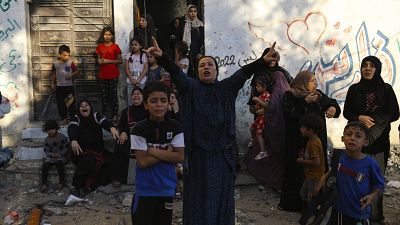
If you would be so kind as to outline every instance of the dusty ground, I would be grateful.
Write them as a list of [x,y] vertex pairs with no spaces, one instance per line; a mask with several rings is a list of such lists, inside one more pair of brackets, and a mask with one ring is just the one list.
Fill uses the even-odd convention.
[[[20,219],[14,224],[25,224],[31,209],[36,206],[46,209],[41,221],[53,225],[117,225],[130,224],[130,210],[129,206],[123,206],[124,199],[129,200],[130,192],[134,187],[125,186],[119,189],[115,189],[111,186],[103,188],[87,196],[88,202],[80,203],[73,206],[64,206],[65,200],[67,199],[68,187],[59,192],[51,191],[47,194],[43,194],[39,192],[37,187],[22,189],[16,187],[4,186],[0,188],[0,212],[2,217],[6,215],[8,211],[13,210],[18,211]],[[280,224],[288,225],[291,224],[296,224],[300,214],[286,212],[277,210],[276,206],[279,200],[279,195],[266,189],[262,190],[258,185],[249,185],[247,186],[237,186],[236,197],[236,209],[237,225],[249,225]],[[384,207],[385,215],[391,225],[400,225],[400,190],[392,187],[387,187],[384,199]],[[182,200],[176,200],[174,214],[174,224],[181,224],[180,216],[182,212]],[[387,177],[387,181],[393,180],[400,181],[400,170],[391,168],[388,172]],[[126,205],[130,204],[124,201]]]

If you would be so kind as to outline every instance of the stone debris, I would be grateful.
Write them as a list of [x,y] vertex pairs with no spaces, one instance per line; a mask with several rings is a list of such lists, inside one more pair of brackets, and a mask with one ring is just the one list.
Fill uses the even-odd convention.
[[[26,224],[28,218],[30,213],[33,208],[40,208],[43,212],[41,224],[66,225],[75,224],[84,225],[101,224],[120,225],[131,224],[130,208],[134,191],[134,185],[124,185],[119,188],[115,188],[111,185],[99,188],[74,204],[68,206],[64,205],[67,201],[69,197],[69,187],[59,191],[54,190],[48,193],[41,193],[36,185],[31,182],[27,187],[18,185],[25,179],[39,179],[36,177],[29,178],[29,174],[22,176],[15,172],[13,178],[22,181],[15,184],[9,184],[5,182],[0,182],[0,210],[2,219],[7,216],[6,212],[15,211],[19,213],[19,219],[12,225],[22,224]],[[254,184],[235,186],[236,209],[235,225],[259,225],[264,224],[293,225],[298,224],[299,214],[282,211],[278,210],[277,206],[279,202],[279,194],[269,189],[254,183]],[[393,154],[386,172],[387,185],[384,195],[384,208],[385,216],[391,224],[398,224],[398,218],[400,218],[400,188],[396,187],[400,180],[400,148],[396,148],[396,151],[391,153]],[[182,199],[176,199],[174,203],[173,225],[182,225]],[[4,174],[5,170],[0,170],[0,175]],[[23,168],[23,164],[18,167]]]
[[387,184],[388,187],[391,187],[400,188],[400,182],[398,181],[389,181]]

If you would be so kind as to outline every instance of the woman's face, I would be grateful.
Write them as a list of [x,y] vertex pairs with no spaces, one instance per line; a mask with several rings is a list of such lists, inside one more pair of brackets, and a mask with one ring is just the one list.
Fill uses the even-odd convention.
[[139,27],[142,28],[146,28],[147,26],[147,20],[145,18],[141,17],[140,18],[139,23]]
[[374,76],[376,69],[374,64],[370,61],[365,61],[365,62],[361,67],[361,71],[362,77],[366,80],[371,80]]
[[318,86],[317,81],[314,75],[313,75],[309,81],[308,81],[307,85],[307,89],[312,93],[316,91],[317,87]]
[[89,103],[84,101],[84,102],[81,103],[79,107],[79,111],[81,115],[81,116],[85,117],[89,117],[91,111],[91,107],[90,107]]
[[176,98],[175,93],[171,93],[170,98],[170,103],[171,105],[175,104],[176,100]]
[[216,80],[217,72],[215,63],[213,59],[209,57],[204,57],[206,58],[203,58],[199,61],[198,70],[199,77],[200,81],[204,82],[205,83],[211,83],[215,81]]
[[132,103],[134,106],[138,106],[142,104],[143,100],[143,96],[142,94],[139,90],[135,90],[135,92],[134,90],[131,97]]
[[197,18],[197,9],[195,7],[191,7],[189,10],[188,17],[190,20],[193,20]]

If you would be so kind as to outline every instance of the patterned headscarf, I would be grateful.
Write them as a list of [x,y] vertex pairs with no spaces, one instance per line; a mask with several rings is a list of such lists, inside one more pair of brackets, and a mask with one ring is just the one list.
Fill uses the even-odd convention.
[[290,84],[290,92],[292,92],[295,97],[304,97],[311,93],[307,86],[308,86],[308,83],[314,75],[311,71],[305,70],[299,72],[294,79]]
[[188,15],[191,8],[193,8],[193,7],[197,9],[198,8],[194,5],[188,5],[187,8],[185,16],[185,23],[183,35],[183,41],[186,42],[190,49],[191,39],[191,29],[194,28],[202,27],[204,26],[203,22],[196,17],[194,20],[191,20]]

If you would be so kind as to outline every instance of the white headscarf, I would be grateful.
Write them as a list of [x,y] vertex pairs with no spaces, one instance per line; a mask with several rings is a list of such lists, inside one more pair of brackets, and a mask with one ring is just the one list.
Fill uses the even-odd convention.
[[203,22],[196,17],[194,20],[191,20],[188,15],[189,13],[190,8],[195,7],[196,9],[198,8],[194,5],[189,5],[188,4],[187,9],[185,16],[185,23],[183,35],[183,41],[187,43],[187,44],[190,49],[191,41],[191,29],[194,28],[202,27],[204,26]]

